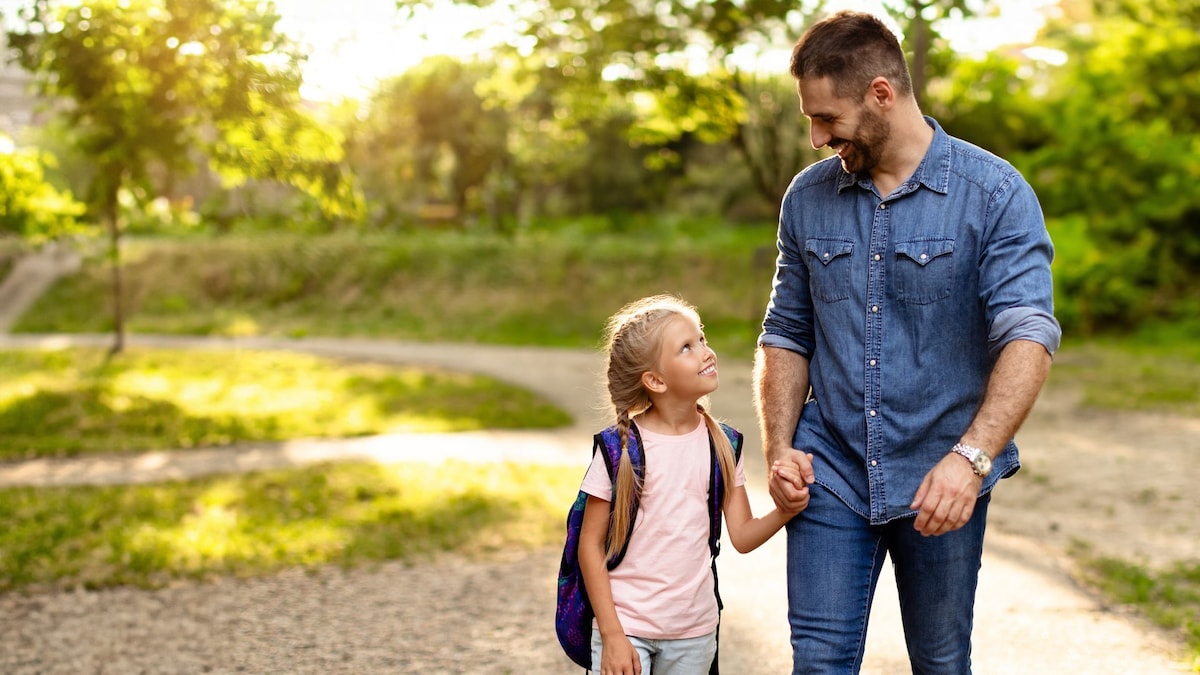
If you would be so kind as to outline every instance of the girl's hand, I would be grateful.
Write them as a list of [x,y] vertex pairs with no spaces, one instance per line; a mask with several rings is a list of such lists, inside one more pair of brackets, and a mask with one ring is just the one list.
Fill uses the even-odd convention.
[[602,653],[601,666],[599,670],[600,675],[641,675],[642,671],[640,657],[627,636],[621,635],[610,640],[602,639]]
[[[798,490],[802,489],[807,486],[799,468],[794,461],[784,460],[776,460],[772,465],[769,478],[781,480],[791,483],[794,488]],[[806,455],[811,463],[812,460],[812,454]]]
[[[787,496],[783,499],[775,499],[777,508],[782,512],[788,515],[794,515],[807,508],[809,497],[808,485],[804,479],[800,468],[793,457],[774,461],[769,472],[769,482],[773,498],[778,494]],[[812,455],[808,454],[806,457],[811,467]]]

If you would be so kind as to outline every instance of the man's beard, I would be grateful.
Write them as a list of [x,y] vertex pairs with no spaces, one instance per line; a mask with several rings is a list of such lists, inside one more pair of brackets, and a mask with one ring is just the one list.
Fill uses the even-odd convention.
[[863,105],[859,123],[850,139],[838,139],[829,145],[836,150],[843,148],[843,152],[839,154],[844,171],[851,174],[872,170],[880,162],[883,150],[890,138],[891,130],[890,125],[881,117]]

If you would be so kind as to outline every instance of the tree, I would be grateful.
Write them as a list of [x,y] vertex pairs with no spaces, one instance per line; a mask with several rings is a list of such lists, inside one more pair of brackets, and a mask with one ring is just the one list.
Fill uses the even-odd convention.
[[382,85],[371,101],[366,119],[354,127],[350,151],[357,164],[361,162],[365,186],[370,188],[372,197],[387,208],[389,215],[416,214],[440,205],[447,219],[461,220],[479,213],[483,209],[481,192],[490,174],[505,154],[508,119],[503,111],[489,105],[476,90],[490,69],[483,64],[462,62],[449,57],[433,57]]
[[1200,164],[1200,79],[1194,64],[1200,62],[1200,1],[1102,0],[1094,5],[1095,11],[1052,26],[1047,38],[1056,41],[1070,57],[1059,71],[1043,107],[1050,136],[1046,144],[1019,160],[1041,197],[1048,216],[1070,218],[1087,253],[1081,266],[1064,272],[1062,288],[1076,303],[1072,317],[1083,330],[1126,327],[1146,318],[1168,316],[1180,301],[1194,312],[1200,304],[1197,281],[1200,272]]
[[1044,146],[1051,135],[1042,107],[1044,94],[1055,72],[1051,64],[1001,53],[990,53],[978,58],[956,58],[950,70],[930,84],[926,112],[937,119],[948,133],[981,146],[1005,158],[1013,158],[1019,153],[1032,151]]
[[44,168],[54,160],[44,153],[31,149],[0,150],[0,236],[6,234],[18,236],[24,241],[35,245],[83,231],[78,219],[84,214],[86,206],[74,199],[71,194],[57,189],[45,179]]
[[300,109],[301,53],[275,28],[279,18],[272,4],[246,0],[36,0],[19,11],[22,26],[10,34],[10,43],[19,54],[20,64],[34,74],[40,92],[55,103],[55,112],[67,118],[71,144],[94,163],[85,200],[109,233],[113,284],[114,354],[124,347],[118,196],[124,190],[155,196],[154,178],[195,170],[201,156],[232,185],[253,178],[280,180],[322,197],[322,206],[333,216],[352,216],[357,212],[356,194],[342,168],[339,141]]
[[[672,146],[685,146],[694,139],[704,143],[733,140],[755,179],[754,184],[765,201],[776,203],[800,163],[785,169],[786,179],[779,176],[778,159],[789,152],[764,151],[749,137],[767,138],[745,129],[760,101],[747,98],[746,84],[755,78],[742,67],[736,52],[766,52],[783,42],[789,44],[820,5],[819,0],[797,3],[791,0],[735,0],[640,2],[633,0],[535,0],[514,5],[519,38],[513,41],[512,54],[519,54],[529,68],[538,72],[555,115],[549,119],[575,132],[594,111],[610,108],[612,95],[626,99],[637,116],[634,128],[649,131],[631,138],[634,143],[656,143],[657,152],[651,153],[663,167],[673,164],[678,172],[685,157]],[[427,0],[396,0],[402,10],[416,12],[432,4]],[[490,0],[448,0],[459,4],[487,5]],[[786,80],[785,60],[772,72]],[[757,117],[770,118],[770,111]]]
[[930,82],[947,71],[952,60],[952,53],[938,29],[938,23],[949,18],[965,18],[985,13],[993,0],[883,0],[887,11],[901,26],[905,44],[909,52],[910,70],[915,98],[922,110],[926,110],[930,101],[928,90]]

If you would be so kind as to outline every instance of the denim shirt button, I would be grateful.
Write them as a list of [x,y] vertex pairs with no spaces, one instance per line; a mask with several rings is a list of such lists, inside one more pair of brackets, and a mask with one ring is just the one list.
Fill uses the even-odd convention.
[[871,410],[868,412],[869,416],[874,417],[877,415],[877,411],[873,410]]
[[873,367],[877,365],[877,360],[873,359],[872,359],[870,360],[869,361],[869,365]]
[[880,254],[875,254],[874,256],[874,260],[876,261],[880,261],[881,259],[881,258]]
[[880,209],[884,209],[884,211],[887,207],[887,204],[885,203],[881,203],[879,207]]
[[873,305],[870,310],[874,313],[878,313],[879,312],[879,308],[877,305]]
[[876,467],[878,465],[878,461],[876,460],[871,460],[870,464],[871,464],[872,467]]

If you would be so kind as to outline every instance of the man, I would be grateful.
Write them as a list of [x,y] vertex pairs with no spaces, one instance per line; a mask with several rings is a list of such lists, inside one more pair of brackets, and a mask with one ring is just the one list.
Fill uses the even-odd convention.
[[1053,316],[1050,264],[1053,252],[1036,196],[1015,168],[990,153],[950,136],[918,109],[901,46],[888,28],[872,15],[844,11],[812,26],[796,44],[791,65],[814,148],[828,147],[838,152],[795,176],[781,204],[777,268],[755,362],[755,394],[768,467],[776,458],[794,461],[807,484],[801,487],[778,479],[769,482],[772,496],[781,509],[809,498],[808,508],[788,525],[788,585],[794,673],[855,673],[861,666],[872,597],[886,554],[893,562],[912,672],[968,674],[974,603],[989,495],[998,480],[1019,470],[1014,437],[1045,380],[1062,332]]

